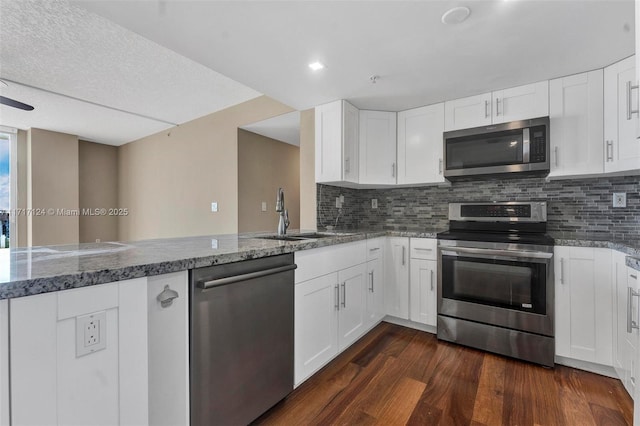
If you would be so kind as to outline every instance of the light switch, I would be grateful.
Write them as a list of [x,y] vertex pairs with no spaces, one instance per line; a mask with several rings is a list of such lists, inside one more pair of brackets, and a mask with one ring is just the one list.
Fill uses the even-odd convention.
[[262,212],[266,212],[267,210],[267,202],[263,201],[261,204],[261,210]]
[[218,210],[218,203],[216,202],[212,202],[211,205],[211,211],[213,212],[217,212]]

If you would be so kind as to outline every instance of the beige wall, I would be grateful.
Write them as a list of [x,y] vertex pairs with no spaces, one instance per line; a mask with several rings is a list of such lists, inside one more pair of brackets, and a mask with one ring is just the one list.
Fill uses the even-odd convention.
[[301,229],[306,229],[315,230],[317,226],[315,168],[315,131],[314,122],[315,118],[314,109],[310,109],[301,112],[300,121],[300,222]]
[[29,246],[78,243],[79,239],[79,215],[61,215],[57,213],[58,209],[78,211],[79,206],[78,163],[78,138],[71,135],[33,128],[28,131],[27,138],[27,208],[45,212],[50,209],[54,209],[55,214],[36,215],[32,214],[27,216],[27,240]]
[[118,239],[118,220],[117,216],[109,214],[109,209],[116,209],[118,205],[118,147],[84,141],[79,141],[79,204],[81,212],[86,209],[93,211],[97,209],[107,209],[107,214],[90,215],[84,214],[79,217],[79,242],[114,241]]
[[[18,209],[26,210],[28,202],[27,175],[28,167],[27,163],[28,139],[28,131],[18,130],[17,135],[17,186],[17,199]],[[17,226],[18,228],[17,239],[15,242],[13,232],[11,244],[16,247],[24,247],[28,246],[28,235],[27,231],[28,227],[26,215],[19,215],[17,218]]]
[[[238,232],[265,231],[276,232],[279,219],[279,214],[275,212],[275,201],[278,188],[282,186],[285,196],[285,207],[288,211],[290,223],[290,229],[300,229],[300,223],[300,175],[300,149],[295,146],[244,130],[238,130]],[[261,206],[263,201],[267,203],[267,211],[261,212]]]
[[[119,217],[118,234],[120,240],[130,240],[229,233],[236,233],[238,229],[238,127],[292,111],[289,107],[265,96],[262,96],[246,102],[189,122],[171,130],[152,135],[120,147],[118,156],[119,172],[119,207],[129,209],[129,215]],[[219,211],[215,213],[211,212],[211,205],[214,201],[218,203]]]

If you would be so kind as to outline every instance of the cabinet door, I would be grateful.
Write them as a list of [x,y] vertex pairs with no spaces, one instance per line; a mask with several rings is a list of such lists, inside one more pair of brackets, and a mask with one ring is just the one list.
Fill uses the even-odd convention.
[[396,237],[388,237],[385,249],[385,263],[384,267],[385,271],[384,293],[385,307],[386,314],[396,317],[405,319],[409,319],[409,272],[408,249],[408,238]]
[[511,121],[528,119],[549,116],[549,90],[548,81],[546,81],[516,87],[493,92],[493,124],[503,123]]
[[359,179],[359,112],[357,108],[345,101],[342,101],[343,107],[343,153],[344,157],[343,168],[343,180],[347,182],[358,183]]
[[360,129],[360,161],[359,166],[360,176],[359,183],[364,184],[395,184],[397,171],[396,158],[396,113],[392,112],[372,111],[360,111],[359,119]]
[[334,182],[342,180],[342,101],[338,101],[315,107],[315,170],[316,182],[320,183],[327,182]]
[[9,315],[8,300],[0,300],[0,426],[9,426],[10,422],[9,409],[10,405],[9,390]]
[[384,315],[384,290],[383,281],[384,277],[383,272],[383,258],[380,257],[367,262],[367,270],[366,309],[366,328],[369,328],[376,323],[381,320]]
[[627,278],[628,294],[630,298],[629,306],[631,309],[628,320],[631,324],[631,330],[626,335],[627,348],[629,356],[629,378],[625,386],[632,398],[636,397],[637,383],[639,371],[639,367],[638,350],[640,349],[639,340],[639,331],[637,327],[640,325],[640,304],[637,294],[640,289],[638,277],[638,272],[628,267],[627,269],[628,273]]
[[624,253],[613,251],[612,256],[612,277],[615,291],[614,302],[615,307],[614,322],[614,331],[613,335],[614,339],[613,364],[614,368],[620,379],[627,388],[628,384],[626,383],[630,377],[630,367],[631,355],[628,351],[627,332],[627,306],[628,294],[627,275],[626,256]]
[[294,376],[297,385],[312,374],[338,353],[338,337],[337,333],[338,325],[338,278],[337,273],[332,273],[300,283],[295,286],[295,336],[294,351],[295,365]]
[[550,176],[561,176],[602,173],[604,169],[604,161],[602,148],[603,130],[603,69],[552,80],[550,82],[550,111],[551,167]]
[[436,280],[437,274],[437,264],[436,260],[410,259],[410,320],[436,327],[437,311],[437,292],[437,284]]
[[397,184],[409,184],[443,182],[443,141],[444,119],[444,103],[418,108],[398,113],[398,175]]
[[636,81],[635,72],[635,58],[631,57],[605,68],[604,77],[605,138],[604,150],[605,162],[605,172],[613,172],[640,169],[640,142],[635,138],[638,124],[638,114],[630,111],[638,108],[638,90],[628,90],[628,84],[634,85]]
[[344,350],[363,334],[365,330],[366,294],[366,264],[361,264],[338,272],[338,280],[340,284],[340,299],[338,321],[338,341],[340,351]]
[[612,366],[613,341],[612,337],[613,323],[613,308],[611,278],[611,254],[609,249],[573,247],[555,247],[555,272],[556,354],[560,356]]
[[492,123],[492,93],[487,93],[445,102],[445,131],[449,131],[476,127],[488,125]]

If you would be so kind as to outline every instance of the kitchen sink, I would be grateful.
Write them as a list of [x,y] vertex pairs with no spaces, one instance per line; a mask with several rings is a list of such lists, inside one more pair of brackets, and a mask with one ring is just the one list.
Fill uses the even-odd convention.
[[307,233],[284,235],[270,235],[256,236],[251,238],[286,241],[301,241],[313,239],[317,239],[333,237],[345,236],[354,235],[353,233],[323,233],[313,232],[311,233]]

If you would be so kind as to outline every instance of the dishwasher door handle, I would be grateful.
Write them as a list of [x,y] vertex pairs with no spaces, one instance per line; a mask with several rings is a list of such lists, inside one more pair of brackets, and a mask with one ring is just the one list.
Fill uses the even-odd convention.
[[197,286],[203,289],[207,289],[215,287],[262,277],[296,269],[298,265],[294,264],[254,272],[238,275],[202,282],[198,282]]

